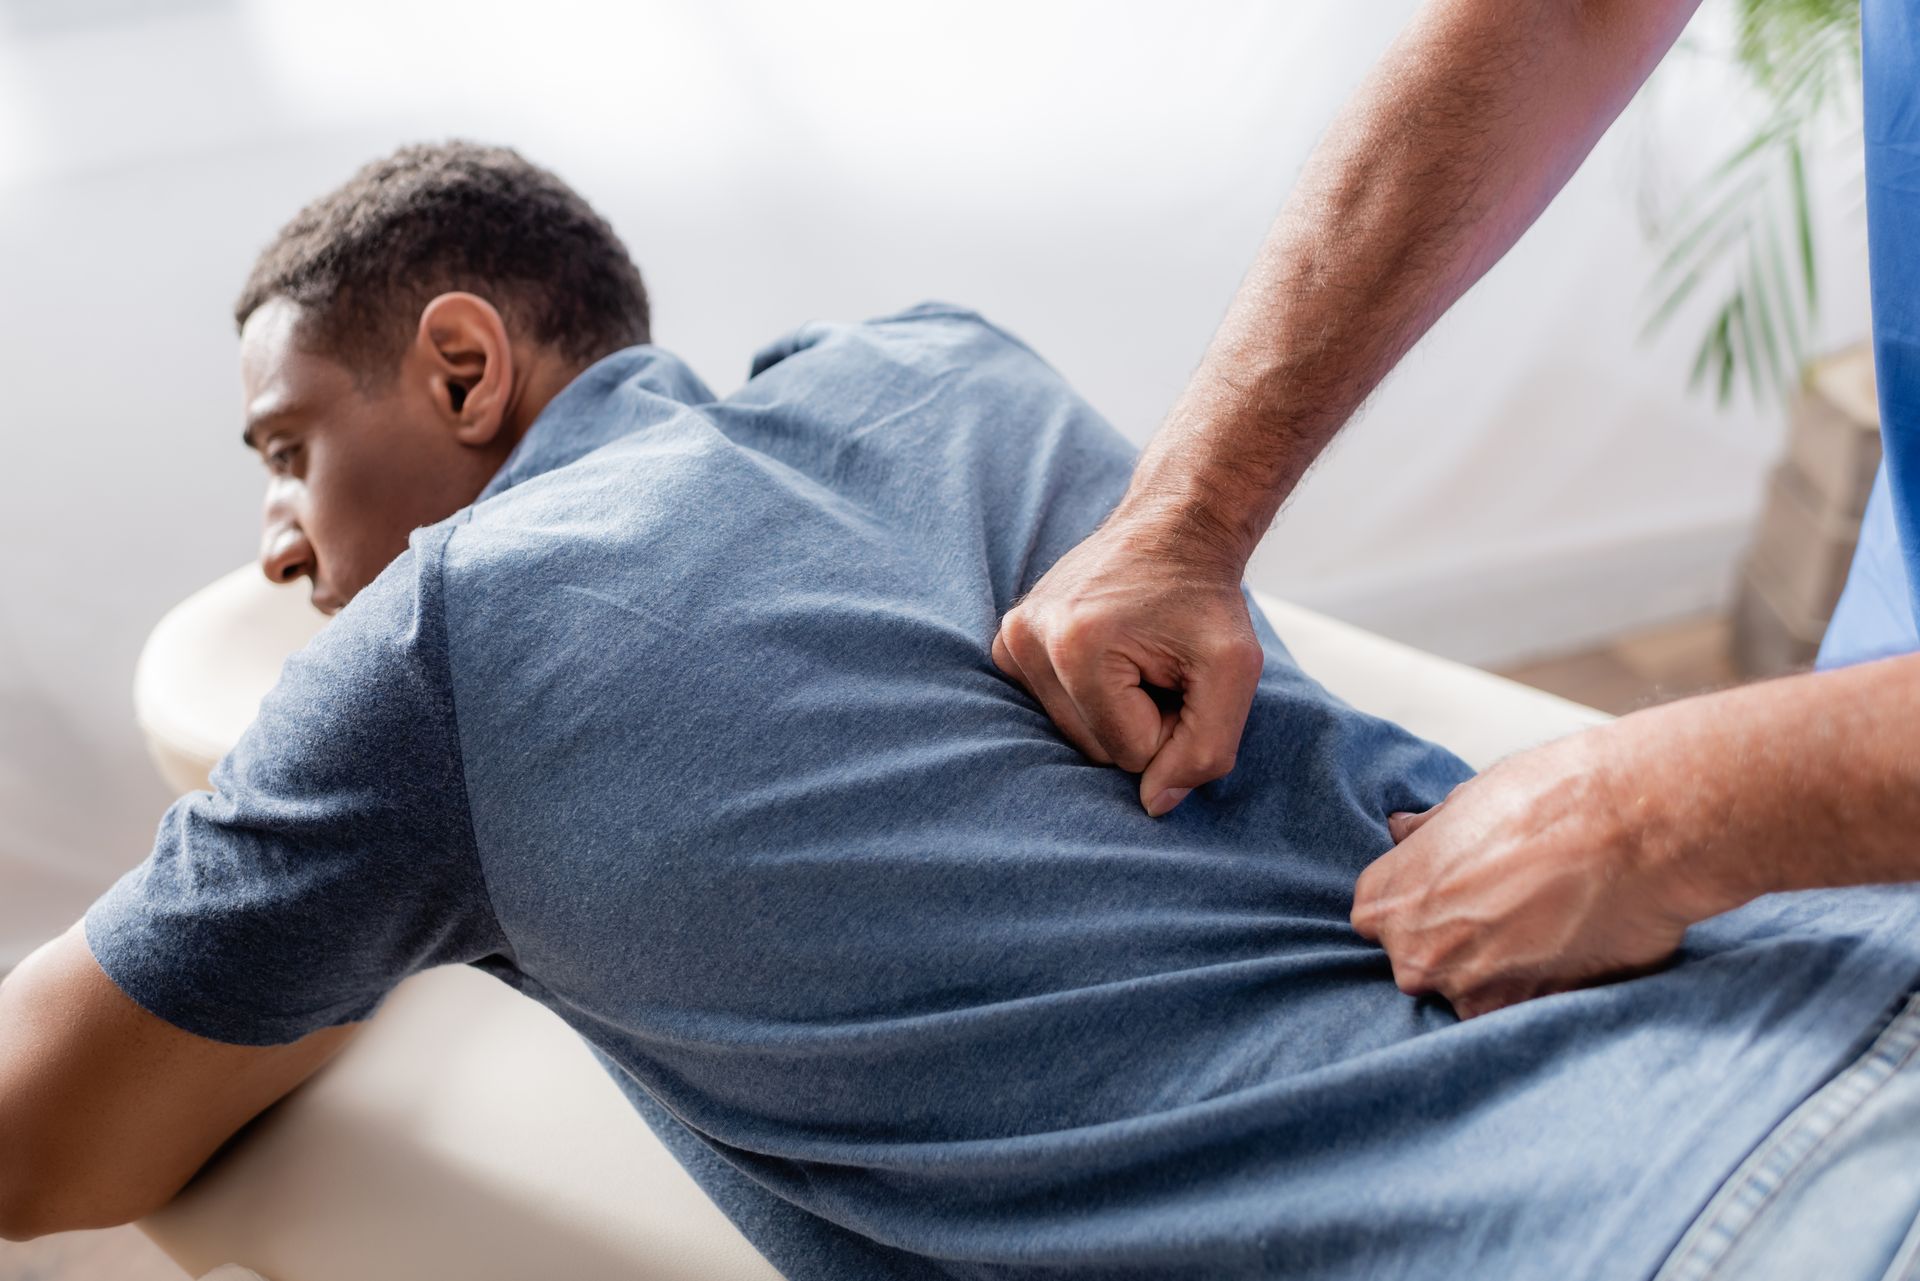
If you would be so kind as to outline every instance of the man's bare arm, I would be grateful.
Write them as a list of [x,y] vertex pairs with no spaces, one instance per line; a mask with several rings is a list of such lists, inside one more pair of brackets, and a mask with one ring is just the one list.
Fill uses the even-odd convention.
[[[1041,701],[1062,729],[1088,756],[1142,772],[1141,801],[1155,814],[1169,789],[1178,793],[1230,770],[1258,672],[1237,581],[1282,502],[1325,445],[1427,327],[1502,255],[1556,194],[1675,39],[1699,0],[1429,0],[1335,122],[1309,161],[1188,388],[1142,456],[1128,492],[1102,530],[1061,560],[1004,620],[994,656]],[[1140,681],[1181,689],[1187,702],[1178,718],[1161,718]]]
[[1699,0],[1429,0],[1317,146],[1185,393],[1146,452],[1127,500],[1150,507],[1170,501],[1208,525],[1237,569],[1242,568],[1281,504],[1324,446],[1420,336],[1514,244],[1563,186],[1677,37]]
[[0,1236],[18,1240],[53,1232],[126,1223],[163,1206],[229,1136],[311,1074],[349,1039],[356,1025],[326,1028],[289,1045],[261,1048],[230,1045],[191,1035],[150,1014],[124,995],[99,968],[77,924],[27,958],[0,985]]

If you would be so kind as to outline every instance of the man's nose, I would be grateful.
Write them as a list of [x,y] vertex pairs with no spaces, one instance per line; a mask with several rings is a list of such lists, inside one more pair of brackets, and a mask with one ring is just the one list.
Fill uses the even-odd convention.
[[304,575],[311,577],[314,569],[314,558],[312,546],[296,524],[286,521],[270,521],[263,532],[260,557],[262,571],[269,580],[277,584],[287,584]]

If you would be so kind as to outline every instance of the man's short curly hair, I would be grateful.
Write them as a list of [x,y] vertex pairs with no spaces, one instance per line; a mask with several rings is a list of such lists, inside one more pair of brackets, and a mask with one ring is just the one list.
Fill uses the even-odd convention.
[[301,345],[339,359],[363,379],[383,379],[415,332],[421,308],[437,294],[461,289],[489,299],[512,328],[584,365],[615,350],[650,340],[649,304],[640,273],[608,223],[563,181],[507,148],[453,141],[407,146],[362,168],[342,186],[301,209],[260,255],[234,307],[238,326],[271,298],[285,298],[302,308]]

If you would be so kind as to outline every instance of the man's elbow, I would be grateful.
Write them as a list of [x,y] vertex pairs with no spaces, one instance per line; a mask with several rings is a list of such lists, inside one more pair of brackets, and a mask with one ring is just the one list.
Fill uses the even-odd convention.
[[159,1207],[135,1211],[76,1212],[73,1205],[28,1196],[0,1203],[0,1240],[19,1243],[58,1233],[115,1227],[135,1222]]
[[17,1243],[28,1242],[57,1230],[50,1227],[43,1227],[28,1208],[9,1202],[0,1206],[0,1240]]
[[0,1239],[18,1242],[47,1234],[37,1225],[43,1208],[35,1203],[33,1162],[25,1155],[22,1130],[15,1118],[0,1110]]
[[43,1199],[35,1195],[32,1183],[27,1177],[9,1172],[0,1177],[0,1239],[15,1242],[24,1242],[59,1230],[48,1223],[48,1207],[42,1203]]
[[64,1230],[52,1200],[40,1193],[29,1182],[10,1180],[0,1188],[0,1238],[12,1242],[24,1242]]
[[72,1186],[68,1181],[53,1175],[47,1167],[28,1162],[15,1169],[0,1171],[0,1239],[18,1243],[61,1232],[112,1227],[132,1222],[158,1209],[162,1201],[133,1200],[123,1194]]

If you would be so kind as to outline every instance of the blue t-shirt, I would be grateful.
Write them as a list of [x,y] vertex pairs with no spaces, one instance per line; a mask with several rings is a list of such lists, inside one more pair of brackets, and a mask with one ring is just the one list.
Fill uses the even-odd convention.
[[931,305],[865,325],[812,324],[760,355],[743,390],[719,402],[669,353],[642,346],[603,359],[556,398],[476,504],[430,529],[294,660],[213,783],[171,808],[151,856],[89,910],[86,936],[107,974],[158,1017],[214,1040],[266,1045],[368,1014],[402,977],[436,963],[474,964],[555,1011],[587,1040],[698,1179],[778,1268],[802,1277],[1645,1278],[1748,1149],[1862,1046],[1920,972],[1920,891],[1881,888],[1772,897],[1692,931],[1677,965],[1651,977],[1535,1001],[1463,1025],[1438,1001],[1401,995],[1384,956],[1348,926],[1354,878],[1389,845],[1385,815],[1430,805],[1470,771],[1450,753],[1346,706],[1298,670],[1264,618],[1255,621],[1268,656],[1236,768],[1159,821],[1143,814],[1131,775],[1086,762],[989,657],[998,617],[1118,501],[1134,462],[1131,448],[1027,348],[968,312]]

